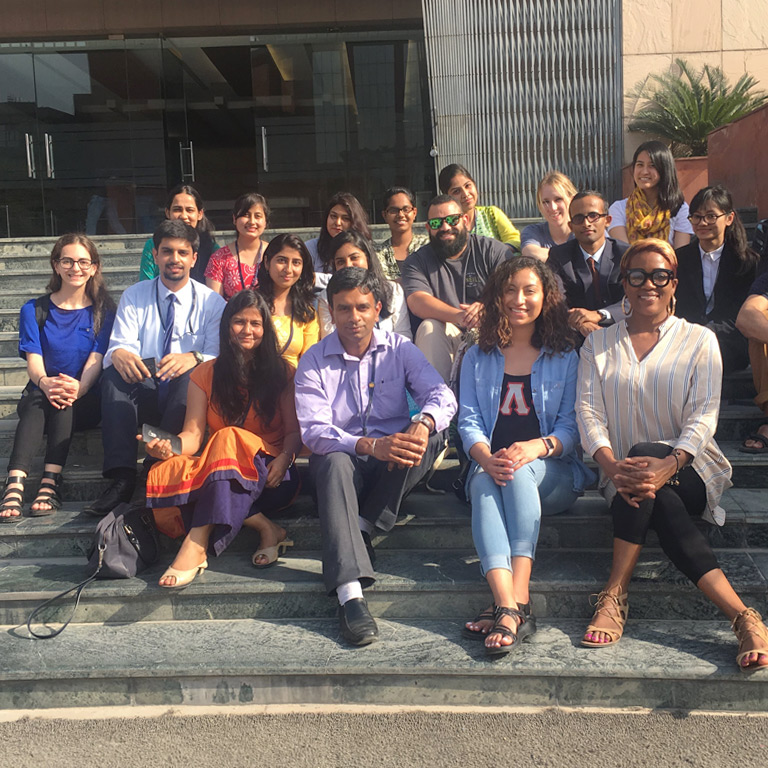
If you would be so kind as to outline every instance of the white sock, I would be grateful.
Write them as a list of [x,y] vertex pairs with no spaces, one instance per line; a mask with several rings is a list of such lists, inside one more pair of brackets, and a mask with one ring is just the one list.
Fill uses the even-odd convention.
[[359,526],[360,530],[369,534],[370,535],[374,532],[374,527],[372,523],[359,515],[358,522],[359,520]]
[[339,604],[343,605],[351,599],[359,598],[363,598],[363,594],[362,587],[358,579],[341,585],[337,587],[337,596]]

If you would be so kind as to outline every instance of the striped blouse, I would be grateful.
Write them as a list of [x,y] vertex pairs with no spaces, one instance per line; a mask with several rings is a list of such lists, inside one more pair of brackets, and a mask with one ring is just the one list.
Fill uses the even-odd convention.
[[[707,506],[703,518],[718,525],[724,524],[725,512],[719,505],[723,491],[730,486],[731,467],[714,440],[719,410],[722,373],[722,362],[716,337],[708,328],[671,316],[661,325],[658,342],[642,360],[638,360],[627,331],[625,321],[597,330],[588,336],[581,350],[576,403],[577,421],[583,447],[591,457],[602,447],[611,448],[617,460],[625,458],[632,446],[640,442],[662,442],[693,455],[692,466],[706,486]],[[602,472],[599,488],[610,504],[617,491],[612,484]]]

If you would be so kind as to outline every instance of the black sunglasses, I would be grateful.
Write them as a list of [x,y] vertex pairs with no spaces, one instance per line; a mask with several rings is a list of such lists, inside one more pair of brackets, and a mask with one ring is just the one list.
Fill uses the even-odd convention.
[[676,276],[672,270],[659,268],[648,272],[639,268],[628,269],[624,276],[629,285],[633,287],[641,287],[649,279],[654,286],[659,287],[665,287]]
[[443,222],[447,223],[451,227],[455,226],[459,222],[463,215],[464,214],[454,214],[443,217],[429,218],[427,222],[430,229],[437,230],[441,228]]

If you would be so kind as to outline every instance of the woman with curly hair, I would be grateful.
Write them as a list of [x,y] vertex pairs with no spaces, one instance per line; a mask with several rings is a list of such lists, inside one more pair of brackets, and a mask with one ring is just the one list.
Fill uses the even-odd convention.
[[461,369],[459,430],[465,450],[473,459],[466,487],[472,506],[472,530],[483,573],[493,593],[493,605],[464,627],[465,636],[484,640],[488,655],[508,654],[519,642],[535,632],[535,620],[530,611],[529,581],[537,542],[541,514],[555,514],[570,508],[592,476],[578,457],[578,434],[574,411],[578,358],[567,320],[567,309],[553,272],[535,257],[516,257],[500,266],[486,284],[482,298],[483,310],[478,343],[466,354]]
[[265,252],[258,278],[258,291],[266,300],[269,306],[281,356],[295,368],[304,352],[317,342],[319,331],[317,315],[314,306],[315,295],[312,259],[302,239],[295,234],[280,234],[271,240]]
[[[199,364],[191,373],[184,426],[180,435],[179,455],[174,455],[170,440],[156,439],[146,444],[147,453],[160,461],[153,465],[147,478],[147,505],[155,510],[179,507],[187,534],[171,567],[160,577],[160,587],[177,588],[187,585],[208,566],[207,553],[219,555],[230,543],[244,524],[260,533],[260,547],[251,560],[256,567],[265,568],[275,563],[281,551],[291,545],[286,530],[272,522],[268,517],[289,505],[298,491],[299,477],[293,462],[301,443],[294,402],[293,370],[280,356],[276,336],[265,299],[252,289],[246,289],[233,295],[221,317],[219,358]],[[202,444],[207,427],[211,436],[200,455],[196,455]]]

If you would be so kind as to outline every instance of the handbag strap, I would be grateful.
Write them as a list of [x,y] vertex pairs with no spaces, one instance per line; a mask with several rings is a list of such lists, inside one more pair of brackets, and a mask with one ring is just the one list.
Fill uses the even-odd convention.
[[[96,579],[102,567],[106,546],[103,541],[99,543],[98,550],[99,554],[97,567],[94,573],[79,584],[64,591],[38,605],[29,616],[26,623],[28,631],[33,638],[38,639],[49,639],[58,636],[69,624],[72,620],[78,607],[82,593],[86,586]],[[36,632],[32,629],[32,622],[39,613],[58,600],[70,594],[74,593],[75,599],[74,605],[68,618],[64,624],[59,628],[47,634],[43,634]]]

